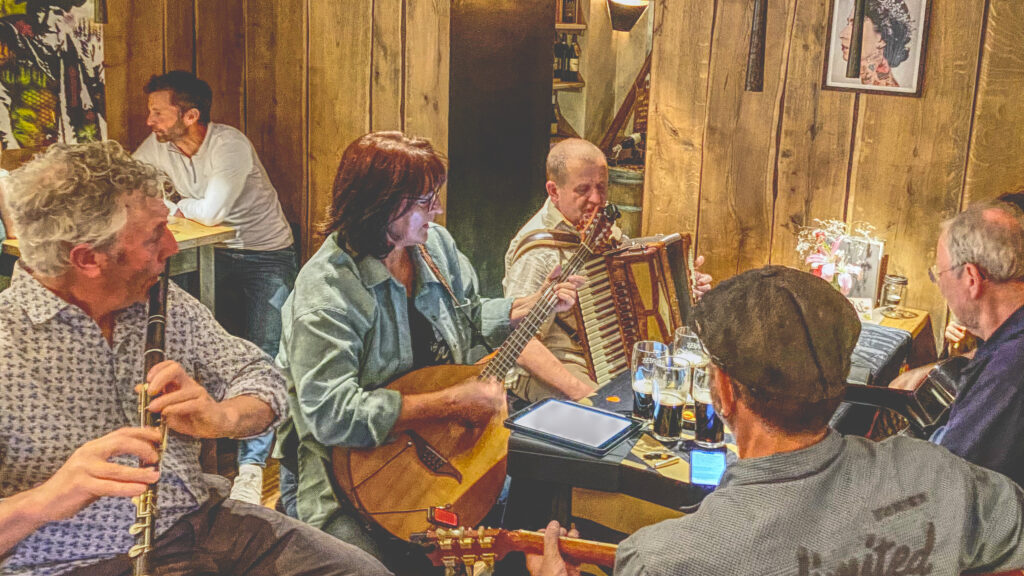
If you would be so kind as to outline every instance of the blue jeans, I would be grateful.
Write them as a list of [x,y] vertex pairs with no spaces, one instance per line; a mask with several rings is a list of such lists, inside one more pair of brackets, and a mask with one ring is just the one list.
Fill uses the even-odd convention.
[[[281,309],[292,289],[297,272],[297,261],[294,246],[282,250],[262,251],[231,249],[216,249],[215,254],[217,319],[231,333],[257,345],[272,358],[277,355],[281,333]],[[252,439],[240,441],[237,454],[238,464],[253,464],[264,466],[273,444],[274,431],[270,430],[262,435]]]
[[298,519],[297,503],[298,480],[295,473],[282,464],[279,469],[280,502],[285,514],[292,518]]

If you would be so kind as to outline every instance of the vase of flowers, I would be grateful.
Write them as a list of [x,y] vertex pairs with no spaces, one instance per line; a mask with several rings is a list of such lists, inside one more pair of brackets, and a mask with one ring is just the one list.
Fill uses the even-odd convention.
[[831,283],[844,295],[848,295],[853,284],[853,278],[862,276],[863,268],[846,251],[844,240],[852,236],[871,238],[872,227],[867,224],[856,225],[853,229],[845,222],[831,219],[825,220],[815,220],[815,226],[804,227],[799,231],[796,250],[810,267],[811,273]]

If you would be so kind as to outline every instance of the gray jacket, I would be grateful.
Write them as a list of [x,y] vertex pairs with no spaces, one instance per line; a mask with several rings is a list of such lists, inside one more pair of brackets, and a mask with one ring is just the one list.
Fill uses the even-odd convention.
[[879,443],[831,432],[821,443],[799,451],[737,461],[727,469],[720,487],[705,499],[696,513],[643,528],[621,543],[616,560],[615,575],[751,575],[847,576],[905,574],[957,575],[966,570],[996,571],[1024,567],[1022,507],[1024,492],[1005,476],[977,467],[928,442],[898,437]]

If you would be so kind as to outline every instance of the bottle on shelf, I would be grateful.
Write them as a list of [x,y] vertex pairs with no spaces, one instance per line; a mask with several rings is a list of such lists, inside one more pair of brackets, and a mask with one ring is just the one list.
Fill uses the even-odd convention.
[[566,38],[566,34],[564,32],[561,36],[559,43],[559,51],[560,55],[558,59],[559,63],[558,66],[561,72],[558,78],[564,81],[575,81],[569,79],[570,73],[569,69],[570,53],[572,49]]
[[550,135],[555,136],[558,134],[559,118],[557,96],[557,92],[552,91],[552,101],[550,125]]
[[562,58],[563,54],[562,45],[557,36],[554,45],[553,72],[554,81],[560,81],[563,79]]
[[577,0],[563,0],[562,5],[561,22],[567,24],[573,24],[577,23]]
[[573,34],[571,43],[569,43],[567,73],[564,74],[564,79],[569,82],[575,82],[579,81],[579,67],[581,51],[581,47],[577,40],[577,36]]

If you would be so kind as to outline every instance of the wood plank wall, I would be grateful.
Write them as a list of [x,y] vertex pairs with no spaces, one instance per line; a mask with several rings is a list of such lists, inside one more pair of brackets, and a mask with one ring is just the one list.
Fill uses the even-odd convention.
[[708,258],[707,268],[718,280],[769,263],[802,266],[794,250],[796,232],[817,217],[870,222],[885,241],[891,269],[909,276],[908,304],[930,311],[938,327],[945,325],[946,309],[938,289],[927,280],[941,221],[971,202],[1024,188],[1024,110],[1018,99],[1024,80],[1024,58],[1018,46],[1024,27],[1024,4],[1018,0],[932,1],[922,97],[915,98],[821,90],[821,80],[831,0],[768,0],[768,36],[763,93],[743,92],[752,5],[750,0],[656,0],[647,178],[645,190],[644,233],[695,231],[700,252]]
[[[1024,76],[1024,57],[1016,47],[1024,29],[1024,4],[1020,0],[932,1],[923,95],[919,98],[823,91],[820,84],[831,0],[769,0],[765,90],[757,94],[742,91],[752,3],[747,0],[655,0],[648,176],[645,191],[644,232],[694,231],[710,272],[719,280],[767,262],[801,266],[794,251],[796,231],[819,217],[871,222],[886,241],[892,269],[910,276],[909,304],[929,310],[940,327],[947,316],[940,294],[927,278],[940,221],[971,202],[1024,188],[1024,108],[1017,103]],[[106,31],[109,134],[134,149],[148,133],[141,87],[150,74],[179,67],[198,71],[215,89],[214,119],[242,127],[252,139],[278,190],[289,219],[302,227],[306,257],[320,242],[310,231],[329,205],[331,182],[344,145],[368,130],[395,128],[431,138],[440,150],[448,150],[448,61],[450,0],[108,0],[111,19]]]
[[106,73],[109,136],[134,150],[150,132],[146,126],[146,99],[141,88],[151,75],[178,68],[193,71],[212,85],[214,96],[211,119],[238,127],[250,137],[278,192],[288,220],[301,227],[303,253],[307,258],[323,240],[311,232],[330,204],[331,187],[341,154],[348,143],[370,130],[400,129],[431,139],[440,151],[447,153],[449,0],[112,0],[108,0],[110,23],[105,27]]

